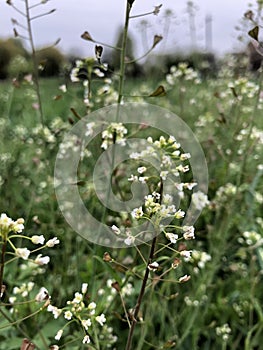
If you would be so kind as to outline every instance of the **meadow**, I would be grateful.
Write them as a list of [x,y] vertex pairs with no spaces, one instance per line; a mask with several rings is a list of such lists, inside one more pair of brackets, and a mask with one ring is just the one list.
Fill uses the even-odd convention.
[[[245,70],[240,70],[234,56],[227,56],[218,66],[216,77],[205,76],[184,62],[170,68],[162,77],[125,78],[125,32],[133,1],[127,2],[126,24],[120,61],[121,65],[119,73],[108,73],[101,54],[96,45],[94,57],[78,60],[69,77],[62,76],[52,79],[36,78],[35,73],[0,82],[0,191],[1,268],[0,273],[1,300],[0,309],[0,349],[97,349],[130,349],[143,350],[164,349],[193,350],[260,349],[263,341],[262,277],[263,265],[263,197],[262,193],[263,183],[263,106],[262,69],[255,73]],[[64,213],[57,198],[54,172],[58,155],[63,155],[70,166],[76,150],[81,152],[77,183],[73,183],[89,212],[100,222],[107,225],[120,244],[119,248],[110,243],[99,244],[76,232],[67,222],[75,215],[74,203]],[[208,170],[207,193],[195,188],[194,166],[188,153],[177,141],[178,131],[162,134],[160,129],[147,126],[144,122],[144,117],[133,125],[121,122],[121,113],[130,101],[140,107],[142,103],[173,113],[189,126],[203,150]],[[143,204],[129,212],[105,209],[97,195],[93,172],[103,152],[115,145],[127,148],[128,140],[136,137],[136,151],[130,159],[116,166],[107,159],[112,169],[110,184],[115,195],[124,202],[130,200],[134,184],[141,183],[148,185],[148,192]],[[87,148],[81,148],[83,141],[78,134],[70,133],[73,127],[84,120],[85,135],[92,136],[97,122],[99,132],[93,138]],[[200,214],[191,227],[183,223],[184,213],[188,212],[191,199]],[[141,236],[132,229],[139,223],[148,222],[159,234],[148,240],[149,226]],[[98,112],[99,120],[92,118],[93,113],[115,104],[116,122],[107,122],[107,112]],[[90,235],[100,236],[101,229],[99,225]],[[167,178],[172,183],[167,192],[165,185]],[[85,40],[95,45],[86,32]],[[161,38],[154,38],[154,47]]]

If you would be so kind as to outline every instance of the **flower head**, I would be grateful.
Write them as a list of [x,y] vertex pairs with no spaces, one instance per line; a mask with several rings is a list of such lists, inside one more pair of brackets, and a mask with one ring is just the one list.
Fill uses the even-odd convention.
[[50,298],[49,294],[46,288],[44,287],[42,287],[37,295],[36,294],[35,300],[39,302],[42,302]]
[[97,316],[95,317],[97,318],[95,318],[98,323],[99,323],[102,327],[105,322],[106,322],[106,318],[104,314],[102,313],[101,315]]
[[83,344],[89,344],[90,342],[90,337],[87,335],[85,335],[82,341]]
[[43,235],[37,236],[39,235],[35,235],[31,237],[31,240],[33,244],[39,244],[43,245],[45,240],[44,236]]
[[60,340],[63,333],[63,331],[64,330],[60,329],[55,336],[56,341],[57,340]]
[[58,238],[56,237],[53,238],[47,241],[46,246],[52,248],[50,247],[55,247],[53,246],[60,243],[60,242]]
[[27,260],[30,254],[30,250],[29,250],[26,248],[17,248],[15,252],[16,255],[21,258],[25,260]]
[[70,320],[71,320],[73,315],[71,311],[67,310],[69,311],[65,311],[64,316],[65,319]]
[[42,257],[42,254],[39,254],[34,261],[37,264],[41,266],[41,265],[45,265],[49,263],[50,259],[50,258],[51,257],[47,256]]

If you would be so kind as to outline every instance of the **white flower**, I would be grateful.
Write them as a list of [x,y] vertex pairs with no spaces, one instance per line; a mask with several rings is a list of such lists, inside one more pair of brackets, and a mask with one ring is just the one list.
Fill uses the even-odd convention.
[[118,235],[122,232],[120,230],[116,225],[112,225],[112,227],[111,228],[114,233]]
[[185,212],[180,209],[174,214],[175,216],[175,218],[180,219],[184,217],[185,216]]
[[143,177],[142,175],[140,178],[139,176],[139,180],[138,178],[139,182],[143,183],[147,183],[145,182],[150,178],[148,177],[143,176],[145,177]]
[[185,275],[179,278],[179,282],[182,283],[187,282],[191,277],[189,275]]
[[131,174],[131,175],[128,179],[128,181],[137,182],[138,182],[138,176],[136,175]]
[[17,256],[25,260],[27,260],[30,254],[30,250],[29,250],[26,248],[17,248],[15,252]]
[[168,171],[161,171],[160,174],[160,178],[161,176],[162,180],[166,180],[167,176],[169,173]]
[[44,287],[42,287],[37,295],[36,294],[35,300],[39,302],[45,301],[46,300],[50,298],[49,295],[49,294],[46,288]]
[[73,315],[71,312],[72,311],[67,310],[69,311],[64,312],[64,318],[68,320],[71,320]]
[[148,169],[144,166],[140,167],[139,166],[137,170],[139,174],[142,174]]
[[172,203],[173,199],[173,197],[169,194],[164,194],[163,197],[163,203],[168,205]]
[[180,158],[182,161],[185,160],[192,158],[191,157],[190,153],[185,153],[181,154]]
[[59,239],[56,238],[58,237],[55,237],[53,238],[48,241],[47,240],[46,246],[52,248],[50,247],[55,247],[53,246],[60,243]]
[[94,74],[95,74],[99,77],[104,77],[104,74],[100,69],[96,68],[93,70]]
[[60,340],[63,333],[63,331],[61,328],[57,333],[55,337],[56,340]]
[[176,170],[180,171],[178,172],[183,172],[184,173],[189,171],[189,166],[188,165],[184,166],[182,165],[180,165],[176,167]]
[[188,240],[195,239],[194,231],[195,231],[194,227],[192,226],[183,226],[183,228],[182,228],[184,232],[184,234],[183,235],[185,240]]
[[185,183],[184,186],[185,187],[189,190],[192,190],[196,185],[197,187],[197,183],[193,182],[191,183]]
[[142,205],[141,207],[133,209],[131,213],[132,217],[136,219],[138,219],[143,216],[143,214]]
[[91,302],[88,306],[88,310],[95,310],[96,306],[96,303],[95,302]]
[[198,191],[192,194],[192,199],[193,203],[196,208],[196,209],[200,210],[200,211],[210,203],[208,199],[207,195],[200,191]]
[[168,240],[169,238],[170,242],[175,244],[177,242],[178,236],[177,234],[166,232],[165,235],[167,238]]
[[73,304],[74,303],[80,304],[78,303],[82,302],[83,298],[83,295],[81,293],[77,292],[76,292],[74,296],[75,296],[73,300]]
[[65,84],[61,85],[60,84],[59,88],[61,91],[65,93],[66,91],[67,93],[67,88]]
[[134,153],[131,153],[129,157],[132,159],[139,159],[140,157],[140,153],[136,152],[132,152]]
[[23,232],[22,231],[24,228],[24,219],[20,218],[18,219],[13,223],[12,230],[17,233]]
[[58,307],[53,306],[50,304],[49,306],[48,304],[47,310],[48,312],[52,312],[54,319],[57,319],[60,315],[62,312],[62,310],[57,308]]
[[88,284],[89,283],[83,283],[82,286],[81,290],[83,295],[84,294],[87,292]]
[[102,313],[101,315],[97,316],[95,317],[97,318],[95,318],[98,323],[102,326],[103,326],[103,325],[106,321],[105,315]]
[[182,250],[184,251],[180,251],[180,255],[186,259],[187,262],[191,257],[192,251]]
[[154,271],[156,271],[158,269],[159,265],[157,262],[152,262],[154,263],[150,263],[148,266],[148,269]]
[[82,341],[83,344],[89,344],[90,342],[90,337],[87,335],[86,334]]
[[89,122],[91,123],[87,123],[86,126],[86,131],[85,136],[89,136],[93,135],[94,130],[93,129],[95,125],[95,123],[93,122]]
[[128,235],[128,236],[124,241],[125,244],[129,246],[133,244],[135,241],[135,237],[134,237],[130,235]]
[[31,237],[31,240],[33,244],[39,244],[43,245],[45,240],[44,236],[43,235],[37,236],[39,235],[35,235]]
[[89,329],[87,328],[91,326],[91,320],[89,319],[85,320],[82,320],[81,322],[82,324],[86,331],[87,330]]
[[37,264],[41,266],[41,265],[45,265],[49,263],[50,259],[50,258],[51,257],[47,256],[42,257],[42,254],[39,254],[34,261]]
[[13,224],[15,222],[4,213],[2,213],[0,217],[0,228],[4,230],[10,229],[10,228]]

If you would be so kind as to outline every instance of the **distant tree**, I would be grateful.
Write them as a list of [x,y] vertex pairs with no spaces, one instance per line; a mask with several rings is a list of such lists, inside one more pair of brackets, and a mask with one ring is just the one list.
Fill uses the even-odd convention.
[[[108,52],[106,56],[108,60],[110,65],[114,70],[118,70],[120,67],[120,51],[118,50],[112,50],[112,52]],[[142,68],[138,63],[134,62],[132,63],[127,65],[126,68],[126,75],[134,77],[140,76],[142,73]],[[126,61],[130,61],[134,59],[134,47],[132,38],[128,35],[126,47]],[[121,47],[122,45],[123,35],[123,31],[120,29],[117,36],[117,40],[115,46],[117,47]]]
[[9,69],[9,65],[12,60],[17,56],[19,56],[27,59],[28,58],[28,54],[22,43],[20,39],[9,38],[11,39],[4,40],[0,40],[0,79],[5,79],[8,77]]
[[47,47],[37,51],[36,55],[38,63],[40,70],[40,76],[47,77],[57,76],[61,71],[63,65],[65,61],[65,57],[64,56],[57,48],[53,47]]

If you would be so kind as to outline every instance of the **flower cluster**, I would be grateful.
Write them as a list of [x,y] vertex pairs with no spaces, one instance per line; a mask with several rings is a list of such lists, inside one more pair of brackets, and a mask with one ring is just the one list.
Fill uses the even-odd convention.
[[173,66],[171,67],[170,72],[166,77],[168,84],[173,86],[174,85],[178,83],[178,80],[182,80],[191,81],[195,83],[196,84],[200,84],[200,79],[197,72],[193,69],[194,68],[189,67],[187,63],[182,62],[177,65],[179,66]]
[[126,141],[125,136],[128,132],[126,128],[124,127],[122,123],[111,123],[107,128],[107,129],[102,132],[102,137],[103,141],[101,145],[101,146],[105,151],[110,145],[114,144],[118,144],[122,146],[126,146]]
[[72,82],[76,82],[83,81],[84,93],[84,103],[87,107],[91,107],[94,105],[91,101],[91,80],[93,76],[97,78],[104,78],[106,73],[108,69],[108,65],[106,64],[96,63],[95,59],[91,57],[92,58],[86,58],[82,60],[77,60],[74,67],[71,71],[70,77]]
[[2,213],[0,217],[0,233],[2,237],[6,239],[9,233],[13,232],[16,233],[21,233],[24,228],[24,219],[22,218],[20,218],[16,220],[15,221],[10,218],[4,213]]
[[213,202],[216,206],[221,206],[223,205],[237,194],[237,187],[231,183],[227,183],[224,185],[219,187],[217,191],[214,199]]
[[112,344],[117,340],[115,336],[112,335],[112,328],[105,326],[106,318],[104,314],[97,311],[97,304],[94,302],[86,302],[86,295],[88,287],[87,282],[82,284],[81,292],[75,292],[74,296],[72,300],[67,301],[66,306],[62,308],[58,308],[50,303],[47,308],[47,311],[52,313],[55,320],[63,314],[65,320],[69,321],[63,328],[58,330],[55,336],[56,341],[60,340],[66,328],[69,323],[75,322],[80,325],[83,333],[83,337],[82,344],[89,344],[92,339],[92,329],[98,324],[103,328],[101,332],[101,339],[106,341]]
[[255,231],[245,231],[244,233],[243,231],[242,237],[240,237],[238,241],[241,243],[244,243],[248,246],[252,246],[256,245],[258,246],[263,245],[263,238],[260,234]]
[[[24,260],[28,260],[30,255],[35,252],[45,247],[51,248],[60,243],[57,237],[50,238],[44,245],[45,239],[43,235],[34,235],[31,237],[26,236],[21,234],[24,228],[24,219],[20,218],[14,221],[3,212],[0,217],[0,232],[2,240],[9,243],[13,251],[13,255]],[[22,247],[16,248],[11,240],[18,237],[23,238],[29,240],[34,244],[39,244],[43,247],[30,251],[27,247]],[[44,265],[49,263],[50,258],[47,256],[42,257],[42,254],[38,254],[34,260],[30,259],[30,261],[38,265]]]
[[228,340],[231,333],[231,329],[229,325],[228,324],[227,322],[226,324],[225,324],[221,326],[216,327],[216,332],[217,336],[223,337],[222,338],[222,340],[226,342]]
[[207,262],[211,261],[212,258],[211,255],[203,251],[193,250],[192,251],[190,262],[194,265],[195,265],[194,270],[195,273],[198,273],[200,269],[204,269]]

